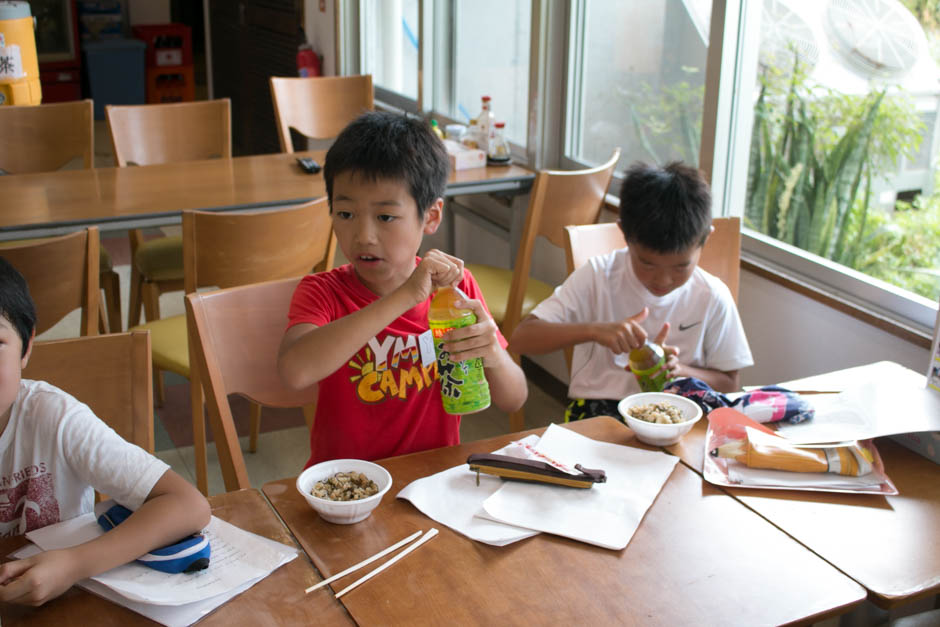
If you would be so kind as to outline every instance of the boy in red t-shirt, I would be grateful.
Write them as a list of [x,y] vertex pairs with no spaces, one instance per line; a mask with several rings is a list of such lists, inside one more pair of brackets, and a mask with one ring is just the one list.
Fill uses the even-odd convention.
[[431,295],[440,286],[457,285],[469,298],[458,306],[474,310],[478,323],[448,333],[444,346],[455,362],[482,356],[493,405],[508,413],[521,407],[528,394],[524,375],[505,350],[506,342],[488,312],[480,288],[461,260],[432,248],[422,259],[416,256],[424,234],[433,234],[440,225],[449,164],[444,146],[425,123],[395,114],[376,112],[364,114],[345,128],[326,155],[324,173],[334,231],[348,264],[330,271],[305,277],[293,294],[287,329],[279,349],[278,366],[282,380],[297,390],[319,383],[317,410],[311,437],[311,456],[306,465],[337,458],[376,459],[459,443],[459,416],[448,415],[443,409],[435,364],[422,365],[418,337],[429,330],[427,318]]

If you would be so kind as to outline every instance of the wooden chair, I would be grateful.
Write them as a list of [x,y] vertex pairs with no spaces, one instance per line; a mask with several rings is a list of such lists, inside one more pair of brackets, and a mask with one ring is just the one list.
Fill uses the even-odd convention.
[[[326,198],[292,208],[241,213],[221,213],[188,211],[183,213],[183,243],[185,292],[190,295],[199,288],[212,286],[225,288],[271,280],[305,275],[316,269],[328,269],[332,267],[335,244]],[[199,374],[191,368],[192,356],[185,316],[180,315],[146,323],[137,328],[150,330],[151,336],[155,383],[162,385],[160,371],[168,370],[190,379],[197,485],[204,495],[208,490],[206,461],[205,426]],[[252,407],[251,451],[255,450],[260,420],[260,409]]]
[[139,446],[150,453],[154,453],[154,437],[150,347],[150,338],[147,332],[135,332],[35,343],[29,362],[23,373],[24,378],[44,380],[64,390],[89,406],[93,412],[126,440]]
[[[78,101],[30,106],[0,106],[0,169],[10,174],[18,174],[55,171],[60,169],[79,157],[85,169],[94,168],[94,145],[93,104],[91,100]],[[111,257],[104,248],[99,248],[99,284],[104,289],[108,328],[113,332],[119,332],[121,328],[119,275],[114,271]]]
[[259,405],[278,407],[304,407],[308,428],[312,428],[318,385],[299,392],[285,386],[278,375],[277,356],[292,295],[300,279],[292,278],[209,292],[191,293],[186,298],[186,308],[191,334],[190,341],[204,391],[226,491],[251,488],[227,396],[238,394]]
[[[491,313],[506,338],[510,337],[516,325],[543,300],[552,294],[554,287],[529,277],[536,236],[542,236],[559,248],[564,247],[564,226],[571,224],[590,224],[597,221],[609,183],[620,156],[619,147],[606,163],[598,167],[576,171],[539,171],[530,194],[530,200],[514,269],[507,269],[479,264],[466,264],[479,283]],[[524,413],[520,410],[510,415],[510,430],[514,432],[524,429]],[[518,362],[520,356],[512,355]]]
[[[116,163],[120,167],[231,157],[230,101],[226,99],[208,101],[164,104],[117,106],[107,105],[105,109],[110,129]],[[159,295],[164,292],[184,289],[182,243],[181,237],[161,237],[145,241],[142,232],[138,229],[130,231],[131,259],[131,274],[128,319],[128,329],[139,324],[142,306],[147,321],[159,319]],[[162,403],[162,395],[157,400]]]
[[[736,303],[739,284],[741,235],[739,217],[720,217],[712,219],[714,230],[704,245],[699,262],[700,266],[711,274],[721,279],[729,288]],[[591,257],[607,253],[626,246],[622,231],[614,222],[594,225],[566,226],[565,249],[569,274],[582,265]]]
[[99,274],[99,237],[97,227],[90,227],[85,230],[58,237],[21,242],[0,242],[0,254],[22,274],[26,280],[37,309],[36,335],[41,334],[53,326],[76,308],[81,308],[80,335],[97,335],[100,309]]
[[270,77],[270,85],[282,152],[294,153],[290,129],[294,129],[306,137],[316,139],[329,139],[337,136],[347,124],[364,112],[373,109],[373,87],[371,75],[298,78]]

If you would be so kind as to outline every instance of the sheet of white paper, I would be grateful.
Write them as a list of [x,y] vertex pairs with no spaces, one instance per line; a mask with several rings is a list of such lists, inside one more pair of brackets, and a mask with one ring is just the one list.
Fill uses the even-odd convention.
[[496,493],[484,502],[483,507],[489,517],[516,526],[555,534],[616,550],[624,548],[676,465],[678,458],[659,452],[596,441],[556,425],[550,425],[536,447],[540,452],[571,465],[578,463],[584,467],[606,470],[607,481],[586,489],[507,481]]
[[[105,585],[90,579],[80,581],[77,585],[96,595],[129,609],[158,623],[171,627],[185,627],[194,623],[213,611],[218,607],[253,586],[265,577],[261,576],[246,583],[226,593],[200,601],[178,605],[156,605],[129,600]],[[258,536],[258,539],[265,543],[269,543],[274,550],[286,549],[294,553],[283,562],[287,563],[297,557],[296,550],[269,539]],[[21,559],[40,552],[40,548],[34,544],[29,544],[10,556]]]
[[[484,501],[503,486],[504,482],[500,478],[484,474],[479,474],[479,487],[476,483],[477,474],[469,471],[467,464],[462,464],[436,474],[412,482],[398,493],[397,497],[408,500],[423,513],[434,520],[474,540],[497,546],[503,546],[535,535],[539,532],[478,518],[474,515],[481,510]],[[531,435],[522,440],[534,445],[538,440],[538,436]],[[513,445],[494,452],[503,453]]]
[[780,424],[777,431],[794,443],[812,443],[868,439],[880,436],[928,431],[940,431],[940,396],[925,388],[923,376],[889,362],[880,362],[866,367],[855,369],[851,384],[847,384],[841,394],[807,396],[817,412],[812,420],[794,425]]
[[[125,564],[96,576],[94,580],[114,590],[130,600],[159,605],[178,605],[200,601],[230,592],[248,582],[265,576],[282,564],[296,556],[296,550],[278,543],[266,542],[264,538],[243,530],[213,516],[205,532],[210,541],[211,551],[210,566],[205,570],[190,574],[169,574],[160,572],[136,563]],[[79,544],[104,533],[96,522],[92,513],[77,518],[29,532],[25,536],[45,550],[65,548]]]

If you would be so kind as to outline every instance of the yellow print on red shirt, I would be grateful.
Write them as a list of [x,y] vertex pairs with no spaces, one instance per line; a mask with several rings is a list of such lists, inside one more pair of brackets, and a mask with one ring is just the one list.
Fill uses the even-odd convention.
[[439,377],[436,360],[431,366],[426,367],[421,364],[416,334],[403,337],[388,334],[381,343],[373,336],[361,352],[348,362],[348,366],[360,373],[350,377],[350,382],[356,384],[356,395],[363,402],[373,404],[382,402],[389,398],[407,399],[409,390],[419,391],[432,385]]

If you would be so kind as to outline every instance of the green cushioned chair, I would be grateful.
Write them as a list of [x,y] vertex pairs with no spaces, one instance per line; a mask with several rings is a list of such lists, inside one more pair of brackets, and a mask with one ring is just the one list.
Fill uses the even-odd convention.
[[[597,167],[575,171],[538,171],[532,188],[524,227],[513,269],[508,269],[479,264],[466,265],[480,285],[490,311],[505,337],[509,339],[522,318],[530,313],[534,307],[552,293],[553,287],[529,277],[536,236],[544,236],[551,244],[563,249],[565,245],[565,226],[575,224],[590,224],[597,221],[615,167],[621,154],[618,147],[606,164]],[[510,415],[510,431],[515,432],[524,429],[524,413],[520,410]],[[519,355],[512,355],[518,362]]]

